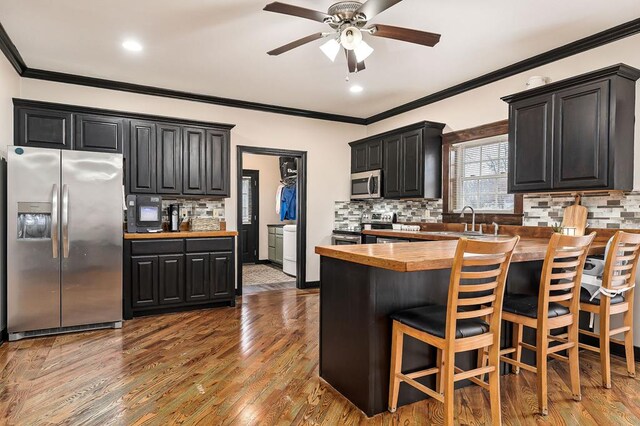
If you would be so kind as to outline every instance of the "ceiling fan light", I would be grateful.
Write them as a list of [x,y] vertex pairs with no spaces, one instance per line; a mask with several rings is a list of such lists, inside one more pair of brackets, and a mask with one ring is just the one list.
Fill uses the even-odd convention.
[[359,63],[365,60],[366,59],[373,53],[374,49],[363,40],[354,48],[354,54],[355,52],[357,62]]
[[354,50],[362,41],[362,33],[358,28],[351,26],[343,30],[340,37],[342,46],[348,50]]
[[320,48],[325,55],[333,62],[335,61],[337,55],[340,50],[340,45],[336,39],[332,38],[321,45]]

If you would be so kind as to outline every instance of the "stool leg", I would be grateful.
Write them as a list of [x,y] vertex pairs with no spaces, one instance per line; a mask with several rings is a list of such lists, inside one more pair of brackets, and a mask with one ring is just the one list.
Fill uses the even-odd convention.
[[454,379],[455,369],[454,371],[455,353],[453,350],[443,350],[444,365],[443,366],[442,373],[444,376],[444,426],[452,426],[455,424],[454,407]]
[[[485,353],[486,348],[479,348],[477,352],[477,368],[481,368],[487,365],[487,356]],[[484,380],[484,374],[479,376],[479,380]]]
[[491,412],[492,420],[492,424],[497,425],[502,425],[501,416],[500,385],[500,356],[499,352],[500,352],[499,342],[493,344],[489,350],[488,361],[488,365],[494,367],[494,371],[488,373]]
[[541,415],[548,415],[547,387],[548,383],[547,370],[547,365],[548,347],[547,336],[548,330],[540,326],[537,331],[537,344],[536,357],[537,379],[537,384],[538,388],[537,390],[539,409]]
[[636,376],[635,369],[634,349],[633,338],[633,313],[630,306],[630,308],[628,311],[623,314],[624,321],[624,325],[629,327],[629,330],[625,334],[625,346],[626,358],[628,374],[631,378]]
[[[515,349],[515,352],[513,354],[513,359],[518,362],[522,361],[521,360],[522,348],[520,344],[523,339],[523,330],[524,326],[521,324],[513,323],[512,345]],[[511,367],[513,374],[519,374],[520,370],[520,367],[513,365]]]
[[611,379],[610,356],[610,315],[600,313],[600,355],[602,378],[603,386],[609,390],[611,387]]
[[571,388],[574,400],[579,401],[581,400],[579,361],[579,337],[578,324],[574,323],[568,327],[568,335],[567,340],[574,343],[574,346],[568,350],[568,354],[570,373]]
[[393,321],[392,332],[391,366],[390,378],[389,401],[388,409],[392,413],[396,411],[399,392],[400,379],[396,375],[401,372],[402,364],[403,340],[403,334],[398,327],[396,321]]
[[443,350],[436,348],[436,367],[440,370],[436,375],[436,392],[442,393],[444,386],[444,376],[442,372],[443,362],[442,353],[443,355]]

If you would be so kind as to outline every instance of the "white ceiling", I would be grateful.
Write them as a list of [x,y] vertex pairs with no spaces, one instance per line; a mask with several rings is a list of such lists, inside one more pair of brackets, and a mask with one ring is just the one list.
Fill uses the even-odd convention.
[[[348,90],[346,63],[342,55],[332,64],[318,48],[322,41],[316,41],[277,57],[267,56],[267,51],[296,39],[326,29],[325,24],[299,18],[262,11],[268,0],[0,0],[0,20],[29,67],[245,100],[360,117],[367,117],[630,20],[640,17],[640,0],[517,0],[439,0],[405,0],[377,16],[371,22],[408,27],[443,34],[440,43],[432,48],[391,40],[371,37],[366,40],[375,48],[364,72],[351,76],[351,82],[364,86],[364,92],[354,96]],[[282,0],[289,4],[325,11],[333,0]],[[121,42],[131,36],[145,45],[142,53],[134,54],[121,49]]]

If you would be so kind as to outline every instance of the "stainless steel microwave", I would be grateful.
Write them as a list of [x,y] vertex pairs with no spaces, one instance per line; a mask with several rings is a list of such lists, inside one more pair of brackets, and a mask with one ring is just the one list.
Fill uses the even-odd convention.
[[382,174],[382,170],[367,171],[369,172],[355,173],[351,174],[351,199],[367,199],[382,198],[382,183],[381,178]]

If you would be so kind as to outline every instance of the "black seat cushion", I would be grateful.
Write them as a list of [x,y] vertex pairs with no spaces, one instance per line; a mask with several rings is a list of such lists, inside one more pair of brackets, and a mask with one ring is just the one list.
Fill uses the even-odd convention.
[[[585,289],[581,287],[580,298],[580,303],[586,303],[596,305],[600,305],[600,298],[607,297],[607,296],[601,294],[599,299],[588,300],[591,298],[591,294]],[[624,298],[623,295],[617,295],[611,298],[611,304],[618,304],[624,302]]]
[[[392,314],[391,318],[405,325],[441,338],[445,338],[446,318],[447,307],[439,305],[428,305],[426,306],[409,309],[397,312]],[[488,323],[480,319],[475,318],[471,319],[458,320],[456,330],[456,338],[462,338],[476,336],[488,332],[490,327]]]
[[[514,314],[526,316],[532,318],[537,318],[538,306],[538,296],[532,295],[526,295],[512,294],[510,295],[505,295],[503,303],[503,311],[509,312]],[[568,314],[570,312],[568,308],[552,301],[549,305],[548,318],[552,318]]]

